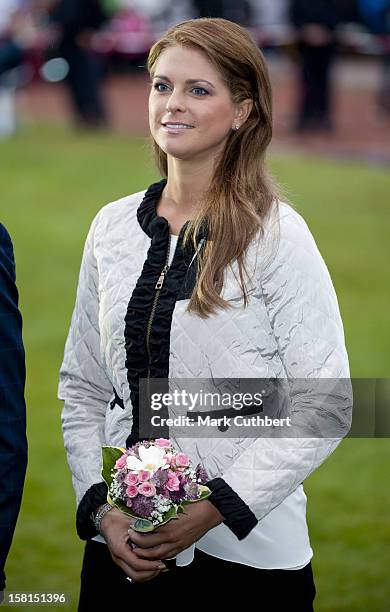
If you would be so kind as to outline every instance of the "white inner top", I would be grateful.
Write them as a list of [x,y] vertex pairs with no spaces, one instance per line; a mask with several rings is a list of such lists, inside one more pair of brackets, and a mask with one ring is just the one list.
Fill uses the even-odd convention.
[[177,244],[178,238],[180,236],[171,234],[170,237],[170,249],[169,254],[168,265],[170,265],[173,259],[173,258]]

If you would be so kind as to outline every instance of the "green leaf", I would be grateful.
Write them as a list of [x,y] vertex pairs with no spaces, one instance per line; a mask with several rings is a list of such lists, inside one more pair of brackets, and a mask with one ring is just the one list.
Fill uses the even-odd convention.
[[138,518],[133,524],[132,527],[134,530],[143,533],[147,533],[155,530],[155,527],[152,522],[147,519],[142,518]]
[[132,513],[130,508],[120,499],[118,499],[114,502],[112,502],[114,506],[118,508],[120,510],[125,514],[130,517],[135,518],[139,518],[133,514],[135,513]]
[[178,510],[176,507],[172,507],[164,516],[163,522],[159,523],[158,527],[160,527],[168,522],[173,519],[177,518]]
[[201,494],[198,500],[199,501],[208,498],[211,494],[212,492],[207,486],[201,485],[199,487]]
[[117,460],[122,456],[125,451],[125,449],[117,447],[105,446],[102,449],[102,467],[101,474],[103,479],[109,488],[113,480],[111,475],[111,471],[114,467]]

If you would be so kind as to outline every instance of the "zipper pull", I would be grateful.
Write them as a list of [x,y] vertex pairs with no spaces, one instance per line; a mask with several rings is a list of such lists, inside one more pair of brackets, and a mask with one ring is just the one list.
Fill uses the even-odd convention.
[[155,286],[156,291],[157,290],[159,290],[162,288],[165,278],[166,274],[168,270],[169,266],[165,265],[163,269]]

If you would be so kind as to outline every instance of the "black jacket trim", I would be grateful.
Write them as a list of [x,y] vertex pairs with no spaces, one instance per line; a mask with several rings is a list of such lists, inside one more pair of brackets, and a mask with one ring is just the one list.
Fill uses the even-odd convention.
[[120,398],[116,391],[115,387],[113,387],[114,398],[113,399],[110,403],[110,409],[113,410],[117,404],[120,408],[124,409],[125,408],[124,404],[123,399]]
[[224,522],[236,536],[240,540],[244,539],[252,530],[257,525],[258,520],[249,507],[227,483],[221,478],[215,478],[206,483],[213,493],[207,498],[219,511],[225,518]]
[[[187,271],[197,267],[190,264],[194,255],[194,245],[189,243],[184,250],[181,245],[188,222],[183,226],[180,232],[175,253],[163,286],[160,292],[150,331],[149,342],[150,358],[146,349],[147,328],[156,294],[156,283],[167,260],[170,236],[168,220],[157,215],[156,208],[166,183],[165,178],[149,187],[137,211],[137,219],[144,232],[152,239],[141,274],[130,298],[125,319],[125,339],[127,376],[130,390],[130,397],[133,408],[133,423],[131,432],[125,444],[129,447],[140,440],[140,379],[153,378],[168,379],[169,369],[170,335],[172,317],[176,302],[179,298],[184,299],[192,293],[197,275],[187,276]],[[158,433],[154,431],[154,437],[169,437],[169,429],[163,428]],[[146,400],[142,415],[149,408]],[[199,240],[205,235],[199,234]]]
[[89,488],[78,505],[76,517],[76,528],[78,536],[83,540],[87,540],[99,535],[91,518],[91,514],[96,511],[99,506],[107,502],[107,496],[108,490],[106,482],[101,482],[93,485]]

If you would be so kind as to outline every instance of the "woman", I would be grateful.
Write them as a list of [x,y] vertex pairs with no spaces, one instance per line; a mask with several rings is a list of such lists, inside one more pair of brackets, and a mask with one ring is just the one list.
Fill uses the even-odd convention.
[[[149,102],[150,129],[157,166],[163,178],[145,190],[105,206],[94,219],[85,246],[75,308],[61,369],[59,395],[65,402],[62,416],[64,437],[78,502],[77,527],[80,537],[86,540],[79,610],[90,610],[98,604],[126,603],[137,593],[143,598],[173,592],[168,589],[201,589],[208,577],[224,573],[223,592],[231,601],[241,582],[248,596],[258,595],[261,603],[271,602],[273,609],[283,609],[286,603],[301,612],[311,610],[315,592],[310,561],[312,556],[305,516],[306,499],[301,483],[333,450],[340,439],[305,438],[275,439],[214,438],[179,441],[193,461],[201,460],[210,477],[211,498],[191,505],[186,513],[157,530],[156,534],[136,534],[129,519],[106,503],[107,488],[100,475],[102,445],[128,446],[140,438],[140,379],[169,378],[343,378],[349,376],[342,324],[331,279],[304,220],[288,205],[279,201],[265,166],[265,153],[272,136],[271,87],[263,56],[248,33],[238,25],[222,19],[198,19],[174,26],[150,51],[148,66],[152,81]],[[319,400],[291,384],[291,412],[308,414],[300,408]],[[166,563],[196,542],[195,560],[183,568]]]

